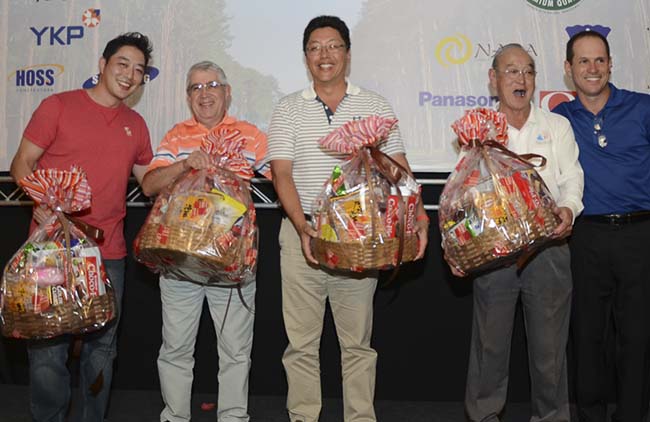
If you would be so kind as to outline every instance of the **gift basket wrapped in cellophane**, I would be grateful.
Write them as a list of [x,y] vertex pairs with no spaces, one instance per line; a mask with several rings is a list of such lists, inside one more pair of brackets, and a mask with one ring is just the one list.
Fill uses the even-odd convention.
[[6,265],[3,276],[1,293],[0,319],[3,335],[18,338],[49,338],[64,334],[77,334],[97,330],[113,319],[116,314],[115,296],[105,270],[99,249],[90,237],[101,238],[101,231],[68,215],[90,207],[91,192],[84,172],[74,166],[69,172],[52,169],[38,170],[18,182],[36,203],[49,208],[53,213],[32,234]]
[[332,173],[315,202],[312,211],[312,224],[318,235],[312,239],[312,251],[315,259],[322,265],[328,268],[358,272],[396,267],[402,263],[414,260],[417,254],[418,242],[415,227],[415,216],[419,199],[419,186],[406,169],[378,149],[378,144],[385,140],[398,119],[386,119],[375,115],[365,119],[350,121],[318,141],[324,148],[341,153],[350,154],[349,158],[333,168]]
[[525,252],[530,252],[548,239],[559,222],[553,211],[555,203],[547,187],[531,162],[539,161],[538,166],[543,167],[546,161],[544,157],[533,154],[518,155],[507,149],[507,122],[504,114],[488,109],[476,109],[469,111],[451,126],[458,136],[462,157],[448,179],[440,198],[439,224],[445,256],[450,265],[463,272],[470,273],[512,263]]
[[238,130],[221,129],[209,133],[204,140],[201,148],[213,158],[213,165],[202,170],[191,169],[180,175],[176,181],[159,194],[144,224],[134,242],[134,251],[136,259],[167,277],[204,284],[234,286],[253,280],[256,272],[258,235],[254,205],[251,197],[249,181],[254,173],[242,153],[245,141]]

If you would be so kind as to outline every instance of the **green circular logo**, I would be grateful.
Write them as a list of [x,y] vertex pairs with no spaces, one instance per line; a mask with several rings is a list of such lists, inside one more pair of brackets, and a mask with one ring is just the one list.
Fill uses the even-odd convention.
[[526,0],[526,2],[536,8],[547,11],[560,11],[572,8],[576,6],[582,0]]

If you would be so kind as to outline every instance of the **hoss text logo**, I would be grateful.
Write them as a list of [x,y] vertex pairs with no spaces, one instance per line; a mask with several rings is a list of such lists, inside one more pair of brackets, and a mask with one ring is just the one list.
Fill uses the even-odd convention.
[[16,87],[48,87],[53,86],[58,76],[64,72],[64,66],[59,64],[40,64],[36,65],[28,66],[18,69],[9,75],[9,80],[14,80]]

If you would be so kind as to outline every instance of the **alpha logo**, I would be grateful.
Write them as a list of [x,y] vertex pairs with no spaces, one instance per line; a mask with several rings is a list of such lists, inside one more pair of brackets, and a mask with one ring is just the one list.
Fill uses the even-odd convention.
[[[437,61],[446,69],[450,65],[459,65],[465,63],[471,59],[481,60],[493,58],[495,54],[504,44],[490,42],[473,44],[467,37],[461,34],[457,34],[456,36],[443,38],[437,45],[435,53]],[[536,48],[532,43],[522,44],[526,52],[534,57],[538,56]]]
[[89,27],[93,27],[98,26],[101,20],[100,13],[100,9],[86,9],[82,15],[82,22],[84,26]]
[[35,87],[48,87],[53,86],[58,76],[64,72],[64,66],[59,64],[39,64],[37,65],[27,66],[16,70],[9,75],[9,80],[14,80],[16,87],[22,88]]
[[[143,80],[143,83],[147,83],[154,80],[159,74],[159,69],[152,66],[147,66]],[[99,79],[99,74],[96,74],[89,78],[82,84],[82,88],[87,89],[94,87],[98,83]]]
[[450,64],[455,65],[462,64],[468,61],[472,55],[472,43],[467,37],[461,34],[457,34],[456,36],[446,37],[444,38],[437,44],[435,53],[437,61],[444,67],[448,67]]
[[[476,52],[474,55],[474,59],[492,59],[496,53],[504,45],[500,43],[495,44],[489,43],[476,43]],[[527,53],[533,57],[537,57],[538,54],[534,45],[529,43],[530,44],[521,44],[524,49]]]
[[562,103],[574,100],[576,96],[576,92],[572,91],[540,91],[540,95],[539,106],[543,109],[549,111],[553,110],[556,106]]
[[582,0],[526,0],[527,3],[536,8],[541,10],[554,12],[567,10],[576,6]]
[[488,96],[460,95],[434,95],[433,93],[426,91],[420,91],[418,101],[420,107],[427,105],[435,107],[474,107],[478,106],[483,107],[492,107],[498,101],[498,97]]

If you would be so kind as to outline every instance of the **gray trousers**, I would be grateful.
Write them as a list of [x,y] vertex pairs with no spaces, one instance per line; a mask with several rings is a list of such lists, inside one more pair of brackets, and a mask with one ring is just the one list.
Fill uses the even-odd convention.
[[473,323],[465,402],[468,418],[473,422],[499,421],[499,415],[505,406],[508,384],[512,332],[517,301],[521,297],[527,339],[531,386],[531,422],[565,422],[570,420],[566,360],[566,348],[569,329],[572,286],[570,267],[570,254],[567,244],[547,247],[532,258],[519,274],[515,265],[493,271],[476,278],[473,282]]
[[256,283],[247,284],[240,289],[249,310],[243,304],[234,289],[215,286],[208,286],[160,277],[160,286],[162,305],[162,342],[157,362],[162,396],[165,406],[160,416],[161,421],[178,422],[191,421],[191,398],[194,370],[194,351],[204,300],[208,302],[209,309],[217,335],[217,345],[219,364],[218,383],[217,422],[249,422],[248,407],[249,373],[251,365],[251,354],[253,338],[254,314]]

